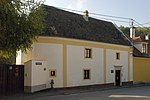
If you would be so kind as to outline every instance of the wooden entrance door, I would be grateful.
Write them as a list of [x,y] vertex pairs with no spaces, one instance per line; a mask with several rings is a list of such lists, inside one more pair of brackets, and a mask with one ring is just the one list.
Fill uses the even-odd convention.
[[115,70],[115,82],[116,86],[120,86],[121,80],[121,70]]
[[0,96],[4,94],[12,93],[23,92],[24,88],[24,66],[22,65],[0,65]]

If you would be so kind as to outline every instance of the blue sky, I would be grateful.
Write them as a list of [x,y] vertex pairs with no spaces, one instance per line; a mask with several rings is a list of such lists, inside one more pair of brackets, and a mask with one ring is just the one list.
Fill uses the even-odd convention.
[[[50,6],[66,8],[76,10],[83,11],[88,10],[90,14],[91,13],[95,13],[107,15],[114,16],[124,17],[131,18],[135,20],[139,23],[141,24],[145,23],[150,22],[150,0],[46,0],[45,3],[46,5],[50,5]],[[115,23],[119,26],[121,25],[128,26],[129,26],[129,23],[115,21],[109,20]],[[90,17],[94,17],[98,18],[99,17],[103,17],[98,19],[106,20],[102,18],[106,18],[106,17],[100,16],[95,16],[91,14]],[[115,19],[116,20],[126,21],[129,22],[129,20]],[[150,26],[150,23],[143,25],[144,26]],[[112,19],[111,17],[107,17],[107,18],[108,19]],[[137,24],[136,22],[135,24]]]

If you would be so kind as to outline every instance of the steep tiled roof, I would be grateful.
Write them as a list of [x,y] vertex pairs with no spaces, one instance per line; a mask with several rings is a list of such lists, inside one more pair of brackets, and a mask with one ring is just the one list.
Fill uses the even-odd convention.
[[128,41],[116,27],[113,23],[100,20],[89,17],[89,21],[85,21],[82,15],[77,14],[73,13],[58,9],[54,7],[44,5],[42,6],[46,9],[47,15],[45,19],[45,22],[46,26],[44,31],[42,35],[47,36],[53,36],[69,38],[85,40],[101,42],[109,43],[113,44],[130,45],[129,41]]
[[133,56],[136,57],[143,57],[150,58],[150,55],[148,54],[141,53],[137,48],[133,47]]

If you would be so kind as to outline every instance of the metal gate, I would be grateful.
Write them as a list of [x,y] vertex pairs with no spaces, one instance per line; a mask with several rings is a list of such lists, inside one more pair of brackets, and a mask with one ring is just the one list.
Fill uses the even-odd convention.
[[24,89],[24,65],[0,65],[0,95],[3,94],[13,93],[22,92]]

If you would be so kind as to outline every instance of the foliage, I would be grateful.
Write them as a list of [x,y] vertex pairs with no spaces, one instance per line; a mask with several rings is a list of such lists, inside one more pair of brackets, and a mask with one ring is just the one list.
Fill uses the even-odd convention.
[[143,35],[147,34],[150,35],[150,27],[144,27],[140,28],[142,27],[137,27],[137,31],[136,31],[138,35]]
[[128,27],[120,26],[119,28],[123,33],[128,34],[129,34],[130,30],[130,28]]
[[11,56],[18,50],[26,51],[26,49],[30,48],[32,44],[34,39],[41,33],[44,26],[43,23],[43,19],[45,14],[44,10],[41,5],[42,1],[43,0],[36,2],[33,0],[1,0],[0,3],[0,58],[7,58]]
[[[150,35],[150,27],[136,27],[136,35],[138,36],[139,35],[143,35],[147,34]],[[119,28],[123,31],[121,32],[125,32],[124,33],[129,35],[130,29],[129,27],[120,26]]]
[[9,55],[9,57],[0,57],[0,64],[15,64],[15,62],[16,56],[14,55]]

